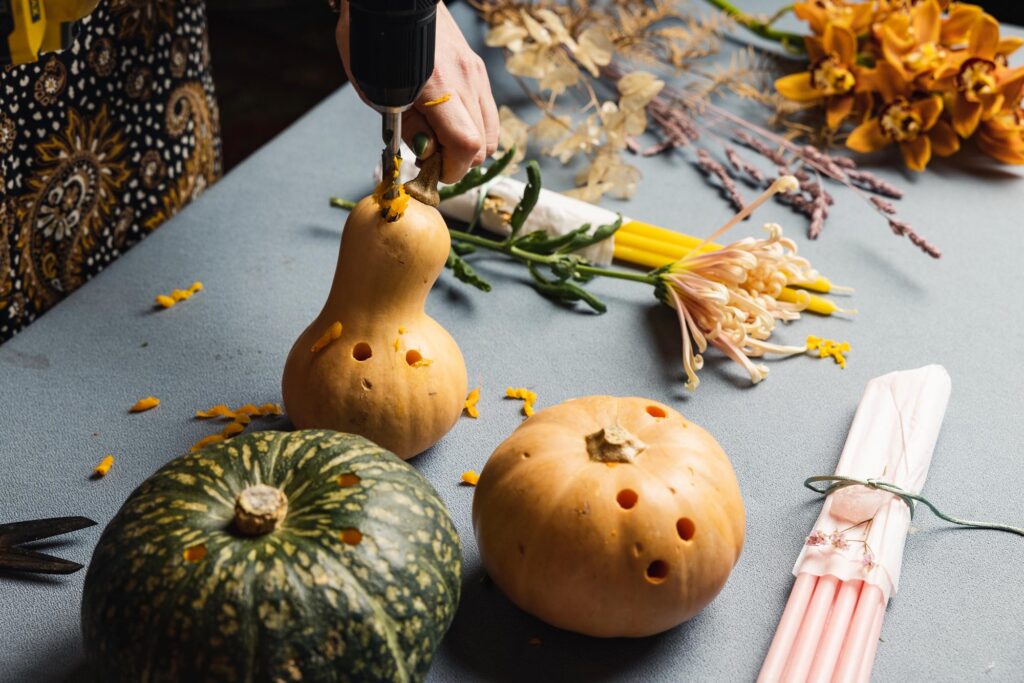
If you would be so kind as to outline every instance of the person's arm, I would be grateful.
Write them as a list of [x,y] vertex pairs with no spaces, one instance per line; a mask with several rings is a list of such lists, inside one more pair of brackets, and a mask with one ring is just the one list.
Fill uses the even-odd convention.
[[[483,60],[471,49],[445,5],[441,2],[437,9],[435,68],[433,73],[416,102],[403,116],[402,128],[403,138],[409,145],[416,133],[425,132],[431,140],[422,157],[429,156],[435,144],[440,144],[443,155],[443,172],[441,180],[448,183],[457,181],[473,166],[481,163],[498,148],[499,118]],[[348,3],[343,2],[336,32],[337,44],[351,82],[349,66]],[[424,103],[441,98],[450,94],[449,101],[428,108]]]

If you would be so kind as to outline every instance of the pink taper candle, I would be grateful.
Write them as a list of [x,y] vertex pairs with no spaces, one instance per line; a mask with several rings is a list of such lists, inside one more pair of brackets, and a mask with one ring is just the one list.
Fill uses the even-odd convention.
[[833,683],[857,683],[861,667],[875,623],[880,612],[884,613],[885,598],[880,588],[872,584],[865,584],[859,598],[833,678]]
[[861,580],[849,580],[841,583],[810,670],[808,680],[813,681],[829,681],[835,669],[863,584]]
[[860,672],[858,678],[859,683],[869,683],[875,659],[885,615],[885,604],[878,611],[869,636],[864,656],[861,662]]
[[838,586],[840,582],[835,576],[826,575],[819,578],[802,624],[783,674],[782,681],[803,683],[806,679],[814,658],[826,621],[831,610]]
[[780,680],[791,650],[816,584],[819,577],[806,573],[799,573],[796,578],[784,611],[757,680],[761,683],[774,683]]

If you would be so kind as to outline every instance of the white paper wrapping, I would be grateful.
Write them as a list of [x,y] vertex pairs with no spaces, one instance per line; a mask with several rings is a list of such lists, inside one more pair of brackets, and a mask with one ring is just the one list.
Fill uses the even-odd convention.
[[[875,479],[891,483],[909,492],[920,493],[926,479],[951,390],[950,377],[942,366],[930,365],[916,370],[892,373],[870,380],[861,399],[835,473],[839,475],[863,480]],[[828,496],[813,530],[827,534],[847,528],[875,514],[865,538],[878,566],[869,569],[864,563],[864,546],[855,540],[864,537],[865,526],[845,533],[849,548],[842,550],[830,544],[804,546],[793,570],[794,574],[832,575],[842,580],[860,579],[880,587],[887,601],[898,589],[904,546],[910,523],[910,510],[902,500],[890,494],[858,486],[849,486]]]
[[[618,219],[618,213],[542,188],[538,201],[523,227],[523,233],[542,231],[553,236],[562,235],[588,223],[595,229],[602,225],[613,223]],[[481,193],[499,200],[502,204],[483,211],[479,224],[488,231],[506,237],[510,231],[510,227],[501,216],[502,211],[510,213],[522,197],[526,183],[513,178],[500,176],[488,184],[442,202],[439,209],[443,215],[468,223],[472,221]],[[612,262],[615,241],[611,238],[577,252],[595,265],[606,265]],[[413,163],[405,163],[400,170],[400,182],[407,182],[416,176],[418,170]],[[415,155],[403,145],[403,158],[412,159]],[[374,170],[374,178],[379,181],[380,165]]]

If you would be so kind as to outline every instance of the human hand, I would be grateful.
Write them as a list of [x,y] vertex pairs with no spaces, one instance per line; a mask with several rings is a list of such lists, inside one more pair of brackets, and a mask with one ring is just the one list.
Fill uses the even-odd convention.
[[[414,136],[424,132],[429,140],[419,158],[430,156],[439,144],[443,155],[442,181],[448,183],[457,182],[473,166],[480,164],[498,148],[499,118],[483,60],[471,49],[445,5],[441,2],[437,9],[435,65],[433,73],[413,106],[403,114],[402,137],[412,148]],[[348,3],[343,4],[336,32],[337,43],[348,77],[352,80],[349,62]],[[449,94],[448,100],[433,107],[425,103],[440,99]]]

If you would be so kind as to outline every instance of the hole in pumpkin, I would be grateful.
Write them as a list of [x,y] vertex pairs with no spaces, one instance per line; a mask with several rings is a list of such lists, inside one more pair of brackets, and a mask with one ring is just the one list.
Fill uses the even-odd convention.
[[677,532],[680,538],[685,541],[690,541],[693,537],[695,533],[695,525],[693,521],[687,517],[683,517],[677,520],[676,527]]
[[660,560],[655,560],[648,565],[645,574],[648,581],[656,584],[661,583],[667,578],[669,570],[669,566],[667,562]]
[[652,405],[646,406],[646,412],[651,416],[658,419],[667,417],[666,411],[662,408],[658,406]]
[[361,480],[359,476],[352,473],[344,473],[338,476],[337,482],[340,487],[350,487],[358,485]]
[[361,386],[362,386],[364,390],[371,390],[373,386],[372,382],[368,379],[364,378],[361,381]]
[[187,548],[183,551],[183,559],[187,562],[193,563],[201,561],[207,555],[207,547],[203,543]]
[[631,489],[624,489],[619,491],[616,497],[616,500],[620,507],[624,509],[631,509],[638,503],[638,494]]
[[639,542],[634,544],[633,552],[635,556],[639,557],[643,551],[643,544]]
[[406,356],[406,361],[408,365],[413,366],[418,362],[422,361],[422,355],[416,349],[412,349],[407,351]]
[[362,533],[358,529],[352,528],[348,528],[341,531],[340,536],[341,539],[345,544],[353,546],[358,545],[361,541],[363,537]]
[[352,354],[353,358],[358,361],[365,361],[372,357],[372,350],[369,344],[365,342],[359,342],[353,347]]
[[525,459],[529,459],[531,456],[532,455],[528,452],[523,452],[522,454],[522,458]]

